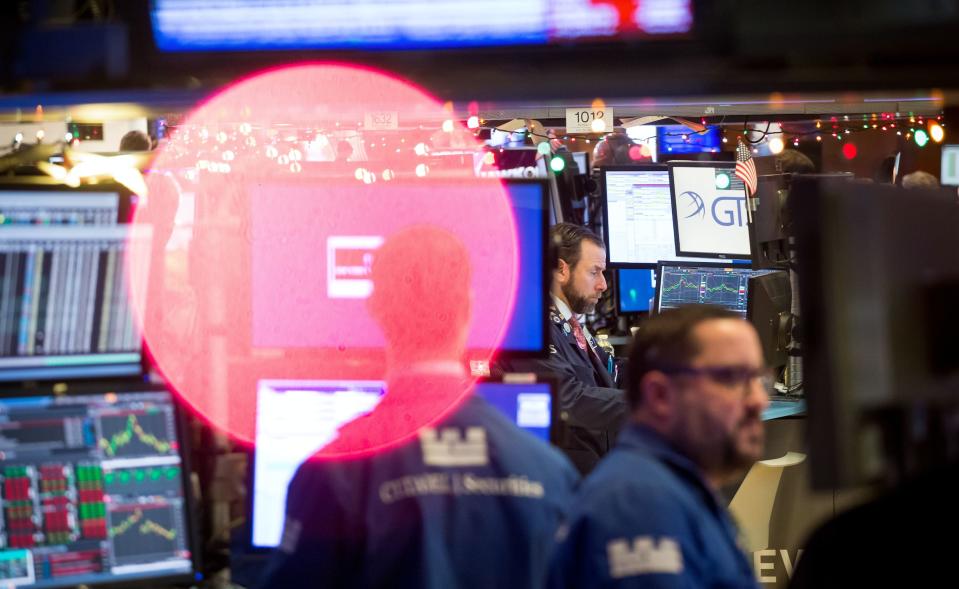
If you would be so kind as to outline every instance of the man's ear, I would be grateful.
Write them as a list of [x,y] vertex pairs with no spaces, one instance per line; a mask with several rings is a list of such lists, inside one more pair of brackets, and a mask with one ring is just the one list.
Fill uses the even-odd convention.
[[557,281],[561,284],[565,284],[569,281],[571,274],[571,269],[568,263],[562,259],[558,259],[558,268],[554,270],[554,275]]
[[640,383],[640,390],[641,398],[639,406],[643,408],[645,412],[658,420],[665,421],[671,420],[677,410],[677,397],[674,382],[664,373],[656,369],[645,374]]

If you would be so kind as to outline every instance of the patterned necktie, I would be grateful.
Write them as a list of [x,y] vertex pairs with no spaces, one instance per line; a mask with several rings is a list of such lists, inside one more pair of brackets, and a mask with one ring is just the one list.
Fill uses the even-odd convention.
[[598,360],[600,360],[597,353],[588,344],[583,330],[575,315],[571,315],[568,321],[569,321],[575,338],[579,347],[584,351],[591,352],[594,357]]

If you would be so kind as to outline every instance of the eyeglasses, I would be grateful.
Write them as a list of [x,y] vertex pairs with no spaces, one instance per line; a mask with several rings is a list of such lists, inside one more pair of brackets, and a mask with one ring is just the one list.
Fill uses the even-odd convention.
[[732,388],[741,388],[745,396],[749,390],[747,385],[751,384],[754,380],[759,379],[768,396],[774,392],[775,378],[771,369],[765,368],[759,370],[745,366],[730,365],[726,366],[692,367],[688,366],[672,367],[660,369],[664,374],[676,376],[704,376],[720,385]]

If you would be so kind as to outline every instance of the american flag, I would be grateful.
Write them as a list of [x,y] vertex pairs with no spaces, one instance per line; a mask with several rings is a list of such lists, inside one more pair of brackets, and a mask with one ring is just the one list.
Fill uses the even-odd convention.
[[747,196],[753,196],[757,189],[757,172],[751,151],[747,145],[740,139],[737,146],[736,157],[737,162],[735,172],[736,176],[744,182],[747,192]]

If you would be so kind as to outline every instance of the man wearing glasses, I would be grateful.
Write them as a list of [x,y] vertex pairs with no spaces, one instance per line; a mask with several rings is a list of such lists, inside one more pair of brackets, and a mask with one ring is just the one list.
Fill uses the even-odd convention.
[[755,329],[738,315],[713,306],[697,305],[670,310],[649,319],[637,334],[630,356],[630,371],[626,394],[630,417],[617,445],[583,484],[567,530],[563,533],[552,563],[551,587],[756,587],[754,573],[736,541],[736,529],[717,491],[761,457],[764,441],[762,413],[767,406],[770,380],[764,368],[762,351]]

